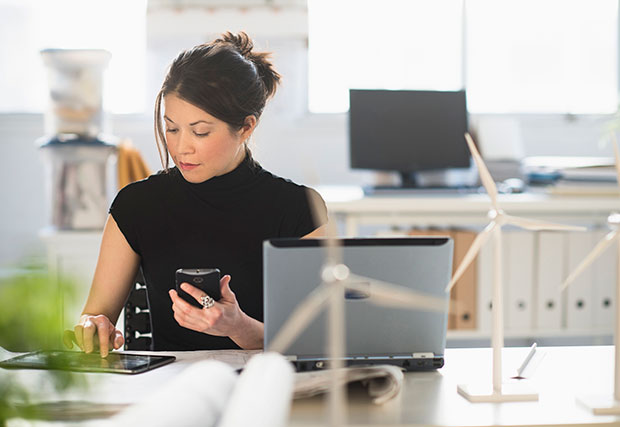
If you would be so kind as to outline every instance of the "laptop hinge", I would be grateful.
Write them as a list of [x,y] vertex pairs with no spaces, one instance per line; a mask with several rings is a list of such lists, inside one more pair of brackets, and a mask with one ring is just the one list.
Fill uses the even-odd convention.
[[[390,359],[431,359],[435,357],[435,354],[432,352],[417,352],[417,353],[398,355],[374,356],[347,356],[340,359],[344,361],[351,360],[363,360],[372,361]],[[301,362],[306,361],[321,361],[325,362],[331,360],[327,357],[318,357],[316,356],[300,357],[293,355],[286,355],[285,358],[289,361],[295,362],[297,361]]]
[[419,359],[434,358],[435,356],[433,352],[420,352],[416,353],[413,353],[412,355],[414,359]]

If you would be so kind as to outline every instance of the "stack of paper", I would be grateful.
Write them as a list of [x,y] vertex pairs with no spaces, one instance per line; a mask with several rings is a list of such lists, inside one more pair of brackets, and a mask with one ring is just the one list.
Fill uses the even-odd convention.
[[593,196],[610,195],[618,195],[619,191],[614,163],[614,158],[608,157],[533,157],[524,160],[523,165],[524,171],[530,176],[539,176],[541,171],[552,175],[556,178],[552,185],[545,187],[548,193],[561,195],[589,195]]
[[[372,366],[353,366],[340,369],[345,373],[339,376],[344,383],[350,383],[358,381],[363,381],[367,386],[369,395],[373,398],[373,402],[377,404],[382,404],[397,396],[401,389],[404,378],[404,375],[401,369],[392,365],[376,365]],[[299,373],[295,374],[294,398],[303,398],[312,396],[327,392],[330,386],[335,371],[331,370],[318,370]]]
[[613,164],[609,165],[598,164],[600,165],[565,168],[560,171],[561,178],[553,185],[548,188],[550,194],[585,195],[618,195],[620,191],[617,181],[617,173]]

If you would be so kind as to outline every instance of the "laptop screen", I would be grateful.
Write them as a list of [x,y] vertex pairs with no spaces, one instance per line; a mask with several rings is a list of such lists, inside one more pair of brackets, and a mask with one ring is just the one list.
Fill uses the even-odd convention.
[[[445,345],[448,314],[418,309],[388,307],[374,303],[371,296],[362,292],[347,292],[345,296],[346,348],[347,357],[410,357],[416,353],[443,355]],[[343,260],[353,274],[405,287],[423,294],[449,299],[444,289],[451,278],[453,243],[449,237],[432,237],[407,238],[368,238],[340,239]],[[274,239],[263,242],[265,347],[266,349],[299,303],[321,283],[320,275],[326,256],[323,239]],[[324,358],[326,354],[326,313],[324,309],[309,325],[284,354],[300,359]],[[372,287],[372,283],[360,280],[362,286]]]

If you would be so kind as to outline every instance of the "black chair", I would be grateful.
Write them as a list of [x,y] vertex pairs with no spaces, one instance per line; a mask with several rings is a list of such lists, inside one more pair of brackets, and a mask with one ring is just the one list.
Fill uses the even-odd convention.
[[125,341],[124,350],[151,350],[151,346],[152,340],[150,312],[148,305],[146,286],[141,269],[137,275],[134,285],[129,295],[124,307]]

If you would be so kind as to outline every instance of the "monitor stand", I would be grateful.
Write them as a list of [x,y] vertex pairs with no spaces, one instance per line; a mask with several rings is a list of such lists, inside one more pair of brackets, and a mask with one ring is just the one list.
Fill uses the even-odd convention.
[[419,174],[415,172],[398,172],[401,180],[401,188],[407,188],[405,189],[416,188],[420,188],[420,183]]
[[479,192],[479,186],[470,186],[466,185],[458,186],[450,186],[433,183],[429,185],[420,185],[419,173],[415,172],[398,172],[401,179],[400,185],[386,185],[364,186],[364,195],[392,195],[396,196],[400,195],[419,194],[469,194]]

